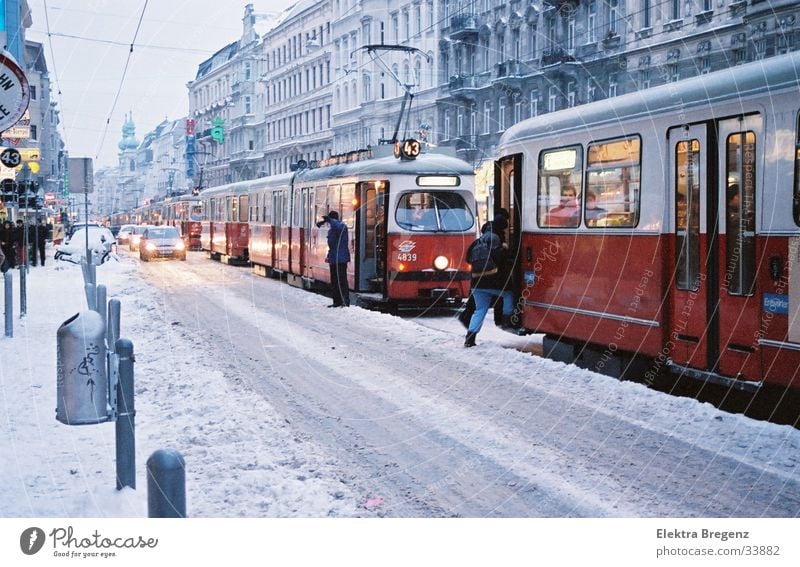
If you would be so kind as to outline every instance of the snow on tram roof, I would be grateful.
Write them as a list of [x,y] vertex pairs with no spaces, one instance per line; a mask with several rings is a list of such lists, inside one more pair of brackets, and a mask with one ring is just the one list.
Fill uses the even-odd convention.
[[793,52],[695,77],[626,94],[527,119],[509,128],[502,136],[498,145],[500,149],[528,140],[546,137],[551,138],[562,132],[584,129],[667,113],[677,115],[693,108],[712,107],[718,103],[760,93],[765,93],[796,85],[800,79],[800,52]]

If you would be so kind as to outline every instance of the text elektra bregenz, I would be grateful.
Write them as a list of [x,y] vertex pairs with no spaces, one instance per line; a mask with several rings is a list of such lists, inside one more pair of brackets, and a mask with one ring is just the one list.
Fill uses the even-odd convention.
[[725,541],[736,539],[750,539],[749,531],[724,531],[704,529],[698,530],[689,530],[667,529],[658,528],[656,536],[659,539],[707,539]]

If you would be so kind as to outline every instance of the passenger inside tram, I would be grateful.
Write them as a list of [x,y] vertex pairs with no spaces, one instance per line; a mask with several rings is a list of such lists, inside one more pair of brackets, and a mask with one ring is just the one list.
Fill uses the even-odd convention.
[[576,188],[569,184],[564,184],[561,189],[561,198],[559,204],[551,209],[547,216],[547,222],[548,226],[559,226],[572,227],[578,225],[579,217],[579,207]]
[[589,226],[595,226],[600,219],[608,212],[605,209],[598,206],[598,201],[596,193],[592,191],[588,191],[586,195],[586,224]]

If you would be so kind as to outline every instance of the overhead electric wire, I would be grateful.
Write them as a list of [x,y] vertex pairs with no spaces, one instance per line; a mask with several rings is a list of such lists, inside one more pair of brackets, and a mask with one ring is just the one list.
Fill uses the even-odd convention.
[[145,0],[130,47],[118,88],[100,140],[95,158],[97,161],[110,125],[111,118],[113,115],[123,87],[125,79],[134,49],[135,44],[149,0]]
[[[52,72],[57,89],[57,93],[60,111],[63,112],[62,93],[58,76],[52,42],[52,35],[50,29],[48,9],[47,4],[47,0],[43,0],[46,26],[47,31],[48,43],[51,55],[51,60]],[[62,138],[66,148],[67,146],[67,138],[66,129],[64,129]]]

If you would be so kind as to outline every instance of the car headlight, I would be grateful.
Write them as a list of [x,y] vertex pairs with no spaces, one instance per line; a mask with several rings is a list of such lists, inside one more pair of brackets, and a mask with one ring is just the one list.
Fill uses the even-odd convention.
[[449,259],[444,256],[437,256],[434,261],[434,267],[439,270],[445,270],[449,265]]
[[148,242],[145,246],[146,250],[151,251],[155,251],[157,247],[156,246],[154,243],[150,242]]
[[132,238],[133,242],[138,244],[141,238],[140,236],[136,235],[132,236]]
[[175,249],[180,251],[185,249],[185,245],[183,241],[178,241],[175,246]]

